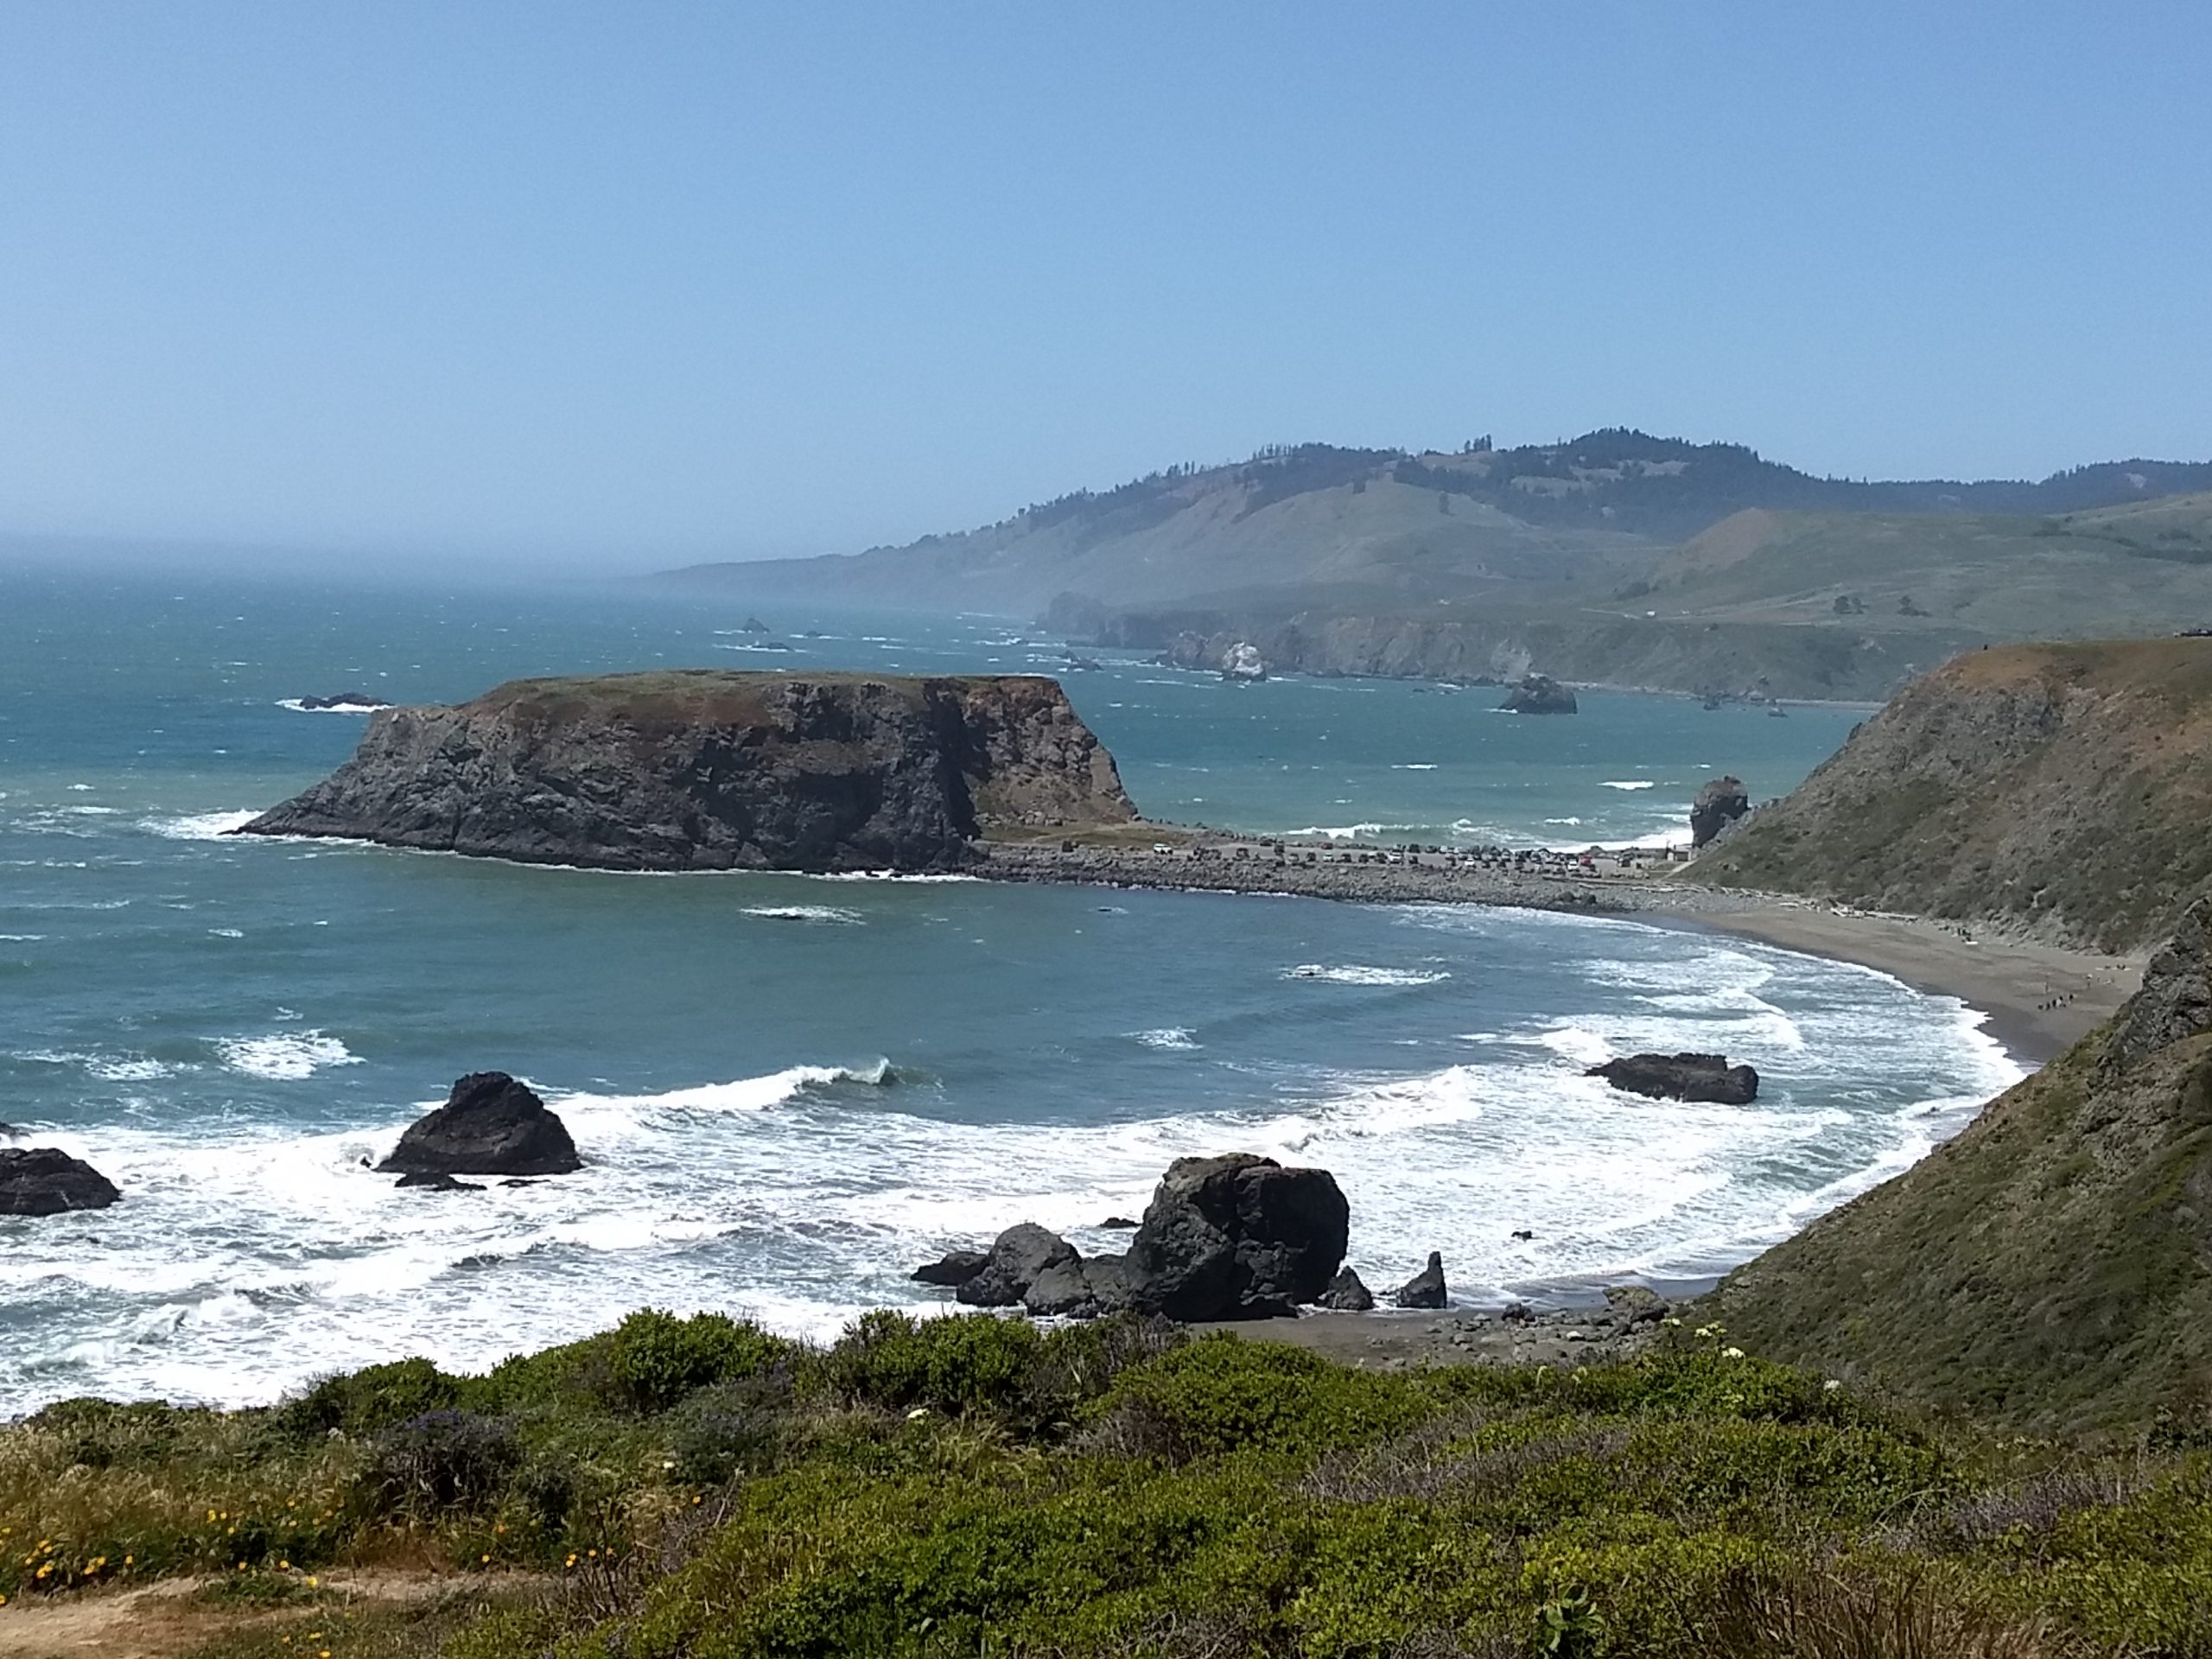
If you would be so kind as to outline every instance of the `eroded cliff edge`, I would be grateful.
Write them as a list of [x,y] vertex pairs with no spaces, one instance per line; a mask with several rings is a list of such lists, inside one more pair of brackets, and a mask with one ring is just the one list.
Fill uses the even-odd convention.
[[2125,952],[2149,945],[2189,900],[2212,888],[2212,840],[2202,833],[2212,798],[2212,639],[2186,637],[2097,644],[2020,645],[1969,652],[1907,687],[1785,799],[1757,811],[1699,858],[1689,874],[1698,882],[1793,893],[1869,907],[2000,926],[2059,944]]
[[374,714],[357,753],[328,779],[249,823],[238,833],[336,837],[521,861],[621,869],[955,870],[975,858],[974,842],[999,826],[1124,823],[1136,817],[1112,759],[1052,680],[1039,677],[795,676],[701,670],[512,682],[459,706],[396,708]]

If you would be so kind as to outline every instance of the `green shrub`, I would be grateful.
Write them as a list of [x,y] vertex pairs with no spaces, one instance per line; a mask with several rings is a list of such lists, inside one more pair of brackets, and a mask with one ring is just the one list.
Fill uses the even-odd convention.
[[647,1414],[665,1411],[695,1391],[712,1384],[753,1374],[795,1352],[794,1344],[720,1314],[702,1314],[685,1319],[656,1309],[644,1309],[627,1316],[613,1333],[607,1353],[607,1376],[613,1402],[620,1408]]
[[460,1403],[462,1382],[442,1372],[427,1358],[411,1357],[320,1380],[302,1394],[280,1405],[272,1414],[271,1426],[293,1439],[317,1438],[336,1430],[351,1438],[371,1437],[429,1413],[452,1409]]
[[819,1372],[834,1392],[847,1401],[898,1411],[920,1407],[951,1413],[988,1413],[1027,1435],[1052,1437],[1065,1428],[1084,1402],[1101,1396],[1128,1368],[1170,1351],[1184,1339],[1166,1322],[1124,1315],[1041,1332],[1027,1319],[978,1313],[916,1319],[887,1309],[863,1315],[823,1357]]
[[834,1389],[850,1401],[893,1409],[927,1407],[954,1413],[1007,1408],[1019,1402],[1046,1340],[1027,1319],[979,1313],[917,1319],[887,1309],[864,1314],[823,1357],[823,1372]]
[[671,1480],[686,1486],[708,1487],[724,1485],[741,1471],[757,1471],[772,1466],[784,1441],[793,1390],[789,1367],[779,1367],[758,1376],[716,1384],[695,1393],[668,1417],[668,1433]]
[[430,1412],[385,1431],[377,1440],[372,1462],[361,1478],[372,1513],[429,1520],[449,1510],[475,1512],[497,1500],[522,1455],[511,1427],[502,1421],[455,1409]]
[[163,1402],[152,1401],[120,1404],[89,1398],[79,1398],[51,1403],[25,1421],[27,1427],[57,1436],[67,1443],[73,1465],[92,1469],[159,1463],[176,1451],[181,1436],[202,1414],[184,1411]]
[[1106,1432],[1099,1443],[1180,1459],[1241,1451],[1316,1452],[1329,1447],[1363,1445],[1403,1431],[1436,1409],[1434,1398],[1412,1378],[1356,1371],[1305,1350],[1214,1334],[1125,1370],[1093,1410],[1093,1421]]

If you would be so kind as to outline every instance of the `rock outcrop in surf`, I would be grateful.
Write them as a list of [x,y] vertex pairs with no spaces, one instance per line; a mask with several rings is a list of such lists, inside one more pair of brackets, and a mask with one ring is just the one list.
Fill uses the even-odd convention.
[[1185,1321],[1281,1316],[1314,1301],[1326,1290],[1342,1262],[1348,1242],[1349,1205],[1333,1177],[1325,1169],[1285,1167],[1273,1160],[1243,1153],[1175,1160],[1163,1177],[1131,1243],[1125,1269],[1134,1307]]
[[1520,680],[1499,706],[1503,710],[1518,714],[1543,715],[1571,715],[1580,711],[1574,692],[1548,675],[1531,674]]
[[1440,1252],[1432,1251],[1423,1269],[1395,1291],[1391,1298],[1394,1306],[1404,1309],[1436,1309],[1447,1306],[1448,1292]]
[[92,1166],[55,1147],[0,1147],[0,1216],[43,1217],[75,1211],[104,1209],[118,1202],[122,1196],[118,1189]]
[[1731,1066],[1725,1056],[1694,1052],[1669,1054],[1643,1053],[1614,1059],[1588,1068],[1585,1075],[1604,1078],[1615,1089],[1654,1098],[1734,1105],[1749,1104],[1756,1098],[1759,1080],[1756,1069],[1744,1063]]
[[1111,758],[1050,678],[1028,676],[922,677],[687,671],[513,682],[459,707],[400,708],[374,714],[356,753],[328,779],[245,825],[238,834],[331,836],[530,861],[640,870],[756,868],[951,870],[972,861],[974,841],[995,827],[1128,823],[1136,817]]
[[957,1251],[911,1274],[916,1281],[956,1287],[957,1300],[969,1306],[1022,1308],[1036,1315],[1086,1317],[1131,1309],[1191,1322],[1284,1316],[1329,1296],[1366,1295],[1356,1277],[1338,1274],[1348,1240],[1349,1205],[1326,1170],[1288,1167],[1254,1154],[1179,1159],[1165,1173],[1126,1253],[1084,1257],[1067,1240],[1041,1226],[1024,1222],[1001,1233],[987,1253]]
[[412,1179],[415,1185],[433,1185],[436,1178],[475,1175],[526,1177],[565,1174],[582,1168],[582,1161],[564,1124],[528,1086],[501,1071],[470,1074],[455,1081],[447,1103],[408,1128],[393,1153],[377,1169]]

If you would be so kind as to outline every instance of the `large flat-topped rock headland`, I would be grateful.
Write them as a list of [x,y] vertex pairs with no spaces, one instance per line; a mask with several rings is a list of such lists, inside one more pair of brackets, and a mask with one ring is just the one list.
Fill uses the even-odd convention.
[[337,837],[522,861],[632,870],[756,869],[949,871],[970,862],[976,839],[999,827],[1128,823],[1136,817],[1112,759],[1051,679],[1035,676],[892,677],[852,673],[799,676],[699,670],[511,682],[460,706],[390,709],[373,715],[357,753],[328,779],[251,822],[238,833]]

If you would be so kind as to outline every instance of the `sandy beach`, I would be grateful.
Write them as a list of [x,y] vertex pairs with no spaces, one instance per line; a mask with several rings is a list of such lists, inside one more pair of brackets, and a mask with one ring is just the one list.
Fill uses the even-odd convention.
[[1274,893],[1365,903],[1468,903],[1617,915],[1662,925],[1715,931],[1885,972],[1923,992],[1955,996],[1989,1016],[1987,1030],[2024,1065],[2040,1066],[2110,1016],[2139,983],[2143,961],[2005,938],[1955,923],[1849,911],[1806,900],[1700,886],[1653,855],[1497,856],[1279,842],[1142,823],[1077,842],[1038,839],[993,845],[977,872],[988,879],[1183,890]]
[[2139,984],[2143,961],[1988,937],[1957,925],[1911,918],[1872,915],[1774,900],[1737,910],[1709,910],[1675,918],[1680,925],[1735,934],[1779,947],[1872,967],[1926,992],[1952,995],[1989,1014],[1988,1030],[2024,1065],[2040,1066],[2108,1018]]

